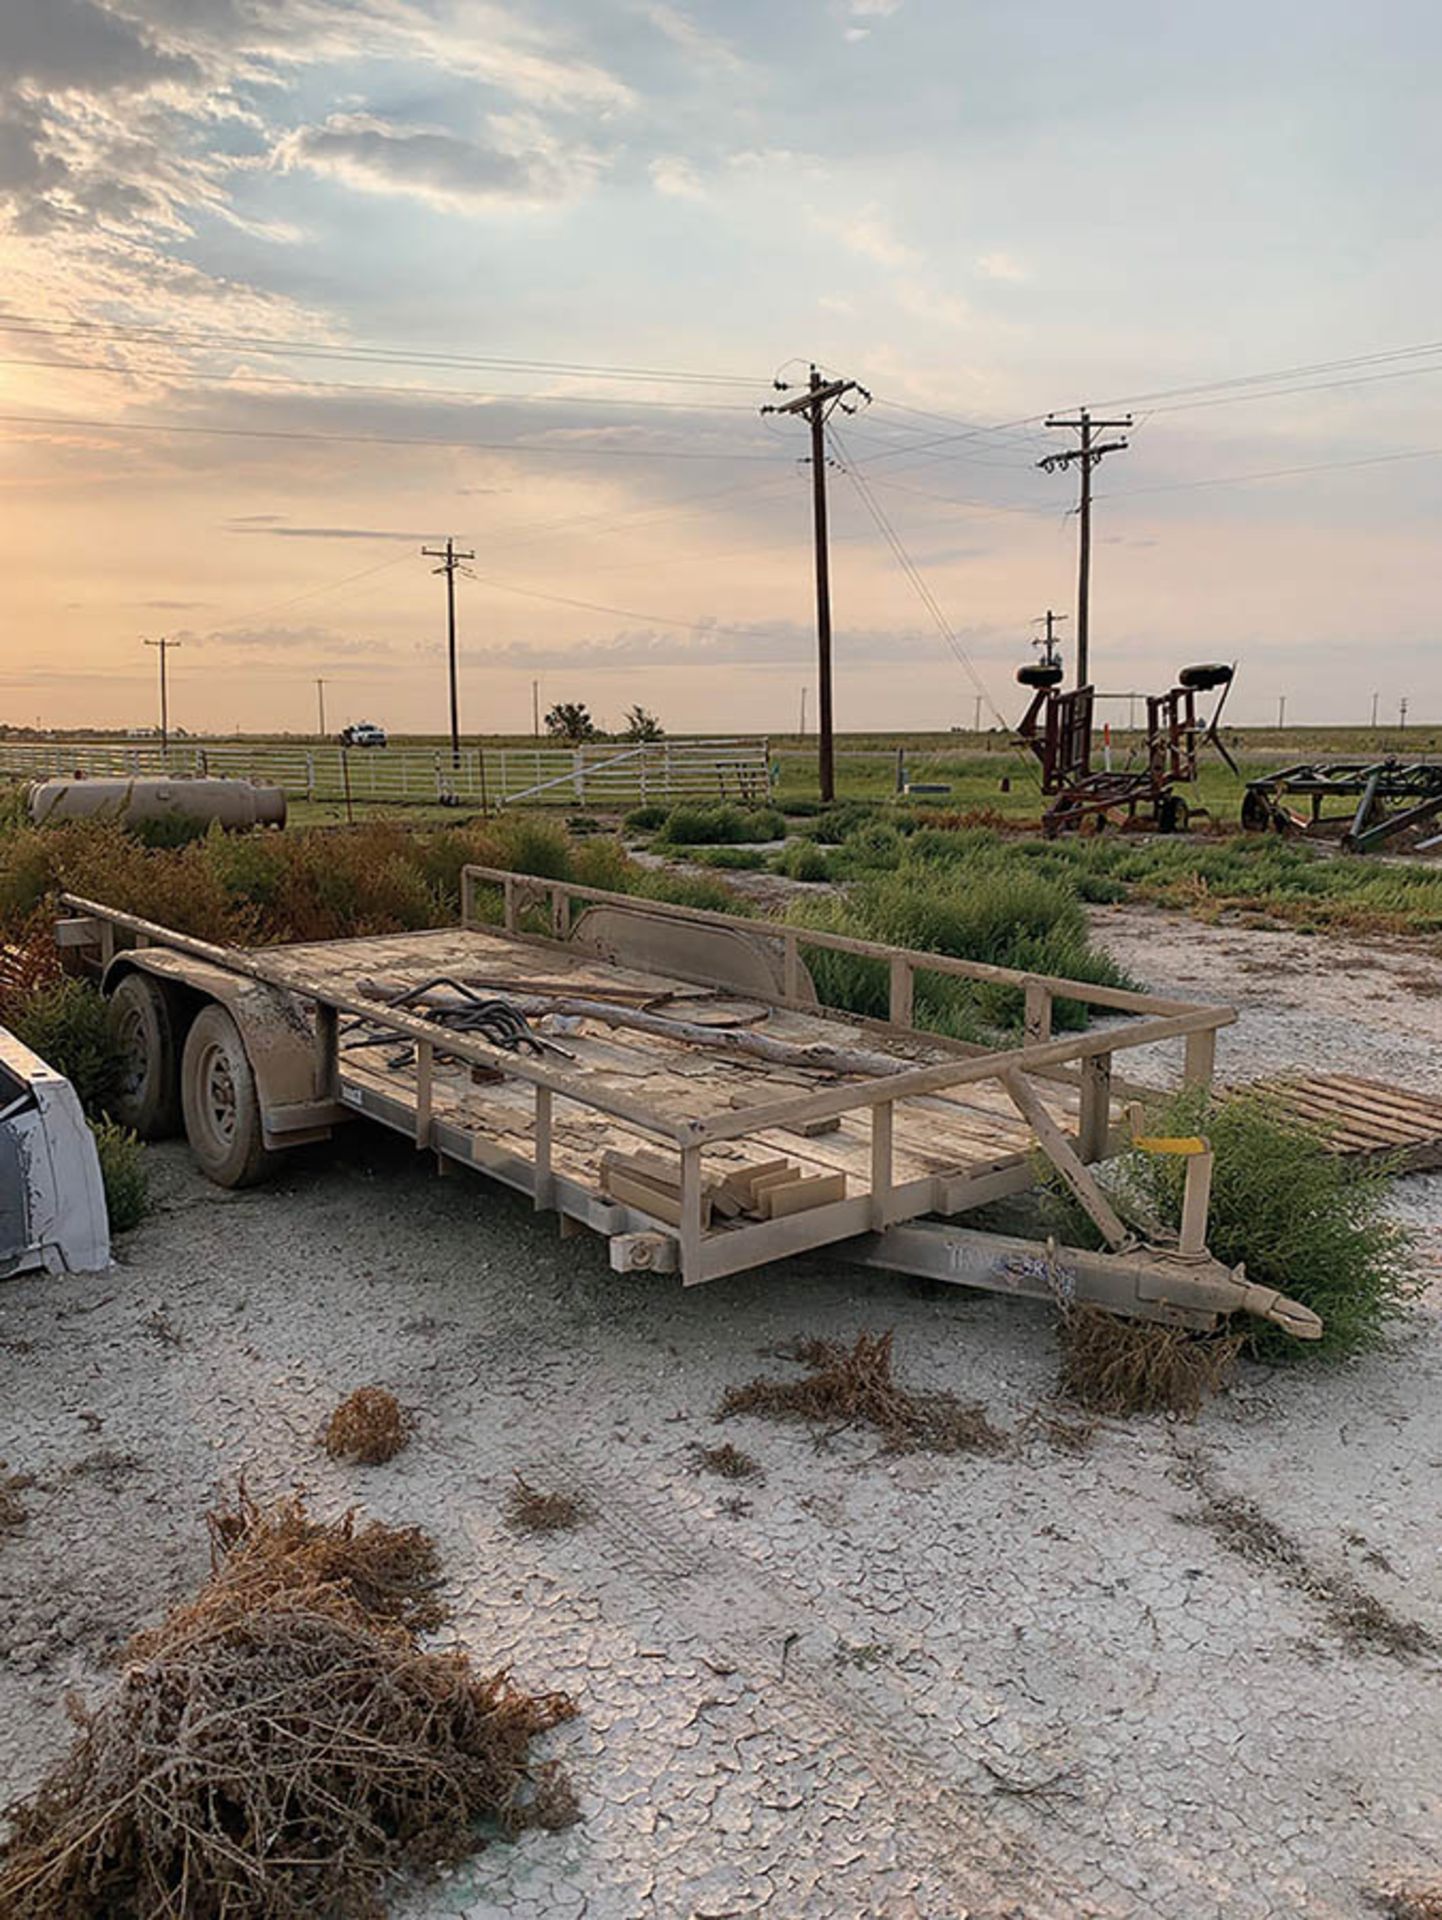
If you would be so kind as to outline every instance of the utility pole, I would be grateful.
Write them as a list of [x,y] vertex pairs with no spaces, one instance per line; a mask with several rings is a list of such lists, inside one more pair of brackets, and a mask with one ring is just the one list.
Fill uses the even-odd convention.
[[146,640],[144,644],[158,649],[159,672],[162,762],[166,758],[168,750],[168,690],[167,651],[180,647],[180,641],[164,637],[153,640]]
[[1406,696],[1401,698],[1399,705],[1399,728],[1405,728],[1409,702]]
[[1038,464],[1046,473],[1068,469],[1074,461],[1080,465],[1079,546],[1076,645],[1076,686],[1088,685],[1089,665],[1089,599],[1092,484],[1092,470],[1106,454],[1127,448],[1126,439],[1097,443],[1094,434],[1133,426],[1132,415],[1116,420],[1094,420],[1084,408],[1076,419],[1062,419],[1049,415],[1044,423],[1048,428],[1074,430],[1080,434],[1078,446],[1044,457]]
[[982,695],[977,694],[974,698],[974,718],[973,733],[979,735],[981,730]]
[[537,740],[540,736],[539,695],[539,681],[532,679],[533,735]]
[[322,743],[326,738],[326,726],[324,693],[326,681],[322,678],[317,677],[315,683],[317,689],[319,733]]
[[1044,646],[1042,664],[1049,666],[1060,666],[1059,641],[1055,633],[1055,628],[1058,623],[1066,619],[1067,615],[1057,615],[1049,608],[1045,615],[1033,621],[1033,625],[1044,625],[1045,630],[1044,641],[1039,640],[1032,643]]
[[804,738],[806,730],[806,719],[807,687],[803,684],[800,691],[800,715],[799,736]]
[[1379,694],[1375,691],[1371,697],[1371,728],[1375,730],[1378,723],[1378,712]]
[[1285,725],[1286,694],[1279,695],[1278,714],[1278,729],[1282,730]]
[[[811,365],[807,389],[791,401],[763,406],[760,412],[805,416],[810,426],[818,645],[819,783],[821,800],[826,804],[835,798],[833,720],[831,619],[827,519],[825,423],[837,406],[850,413],[857,409],[845,404],[847,395],[855,392],[869,403],[871,395],[854,380],[823,380],[815,365]],[[788,391],[790,383],[776,380],[776,390]]]
[[447,584],[448,650],[451,749],[453,767],[459,767],[460,756],[455,595],[455,573],[460,564],[475,558],[474,552],[457,552],[452,538],[448,536],[444,550],[425,547],[421,549],[422,556],[441,559],[442,564],[432,571],[437,574],[445,573]]

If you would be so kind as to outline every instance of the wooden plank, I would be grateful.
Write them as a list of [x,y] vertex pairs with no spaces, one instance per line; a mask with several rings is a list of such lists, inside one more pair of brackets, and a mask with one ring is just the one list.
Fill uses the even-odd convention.
[[767,1187],[761,1196],[762,1218],[777,1219],[846,1199],[846,1176],[842,1174],[829,1175],[807,1176]]
[[[616,1169],[610,1169],[603,1176],[603,1189],[609,1197],[678,1228],[683,1226],[684,1201],[680,1194]],[[711,1224],[710,1196],[702,1193],[700,1209],[701,1230],[706,1230]]]
[[1431,1132],[1442,1128],[1442,1101],[1429,1096],[1383,1087],[1370,1082],[1353,1080],[1343,1076],[1309,1076],[1301,1084],[1326,1092],[1340,1101],[1354,1105],[1357,1111],[1381,1112],[1389,1117]]

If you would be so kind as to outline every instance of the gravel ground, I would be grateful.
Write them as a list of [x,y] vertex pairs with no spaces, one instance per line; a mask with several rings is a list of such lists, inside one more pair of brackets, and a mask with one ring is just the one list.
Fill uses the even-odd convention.
[[[957,1920],[1304,1915],[1364,1920],[1368,1888],[1442,1875],[1439,1658],[1357,1637],[1359,1593],[1397,1624],[1442,1633],[1442,1298],[1424,1302],[1386,1351],[1336,1370],[1248,1371],[1193,1425],[1148,1421],[1103,1428],[1085,1453],[1057,1451],[1029,1418],[1047,1399],[1056,1359],[1042,1309],[808,1261],[696,1290],[608,1271],[597,1242],[569,1240],[479,1179],[436,1180],[398,1141],[361,1133],[297,1157],[272,1187],[227,1196],[198,1180],[179,1146],[154,1151],[160,1206],[105,1277],[13,1280],[0,1289],[0,1453],[38,1480],[24,1527],[0,1538],[0,1796],[27,1789],[66,1740],[65,1691],[104,1689],[106,1656],[205,1575],[204,1510],[242,1475],[261,1496],[304,1483],[325,1512],[348,1506],[433,1529],[445,1553],[457,1640],[536,1687],[570,1687],[582,1716],[546,1739],[581,1793],[580,1825],[489,1849],[444,1882],[397,1897],[403,1920],[472,1916]],[[1439,999],[1406,983],[1436,961],[1108,910],[1097,921],[1112,949],[1150,983],[1241,1003],[1224,1073],[1316,1060],[1438,1088]],[[711,1418],[724,1386],[783,1366],[757,1350],[801,1332],[848,1336],[892,1326],[902,1377],[980,1400],[1015,1442],[1001,1458],[889,1458],[866,1436]],[[314,1436],[338,1398],[374,1380],[419,1412],[417,1438],[387,1467],[351,1468],[327,1461]],[[574,1533],[518,1538],[501,1516],[516,1471],[539,1487],[583,1492],[590,1516]],[[765,1480],[735,1484],[693,1472],[689,1446],[725,1436],[759,1459]],[[1442,1249],[1442,1175],[1401,1184],[1398,1204]],[[1268,1558],[1246,1500],[1293,1546]]]

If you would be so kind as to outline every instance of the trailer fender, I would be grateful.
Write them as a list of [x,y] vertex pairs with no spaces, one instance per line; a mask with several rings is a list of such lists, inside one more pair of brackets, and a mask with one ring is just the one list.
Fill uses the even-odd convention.
[[255,1080],[266,1148],[281,1148],[328,1137],[333,1126],[349,1117],[347,1109],[335,1101],[317,1097],[313,1005],[301,997],[236,974],[188,954],[161,947],[127,949],[116,955],[102,975],[102,991],[109,995],[127,973],[144,972],[171,988],[180,1007],[179,1032],[182,1037],[205,1003],[221,1004],[230,1014],[238,1027]]

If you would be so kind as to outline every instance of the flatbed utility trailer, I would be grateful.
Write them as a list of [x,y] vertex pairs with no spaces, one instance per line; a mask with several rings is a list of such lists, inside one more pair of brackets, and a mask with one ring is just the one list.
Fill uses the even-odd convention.
[[[1209,1084],[1216,1032],[1234,1011],[872,943],[825,931],[674,906],[545,878],[467,866],[458,927],[252,950],[218,946],[72,895],[56,935],[76,966],[98,973],[132,1065],[122,1115],[151,1137],[184,1128],[201,1169],[227,1186],[260,1179],[276,1155],[360,1115],[402,1133],[446,1168],[470,1167],[525,1193],[570,1232],[585,1227],[607,1237],[613,1269],[676,1273],[691,1286],[824,1246],[871,1265],[1036,1297],[1087,1298],[1136,1316],[1205,1330],[1237,1309],[1258,1313],[1309,1339],[1321,1328],[1309,1311],[1212,1260],[1204,1244],[1210,1157],[1201,1141],[1153,1143],[1190,1154],[1182,1231],[1139,1240],[1119,1219],[1089,1168],[1129,1143],[1125,1087],[1112,1083],[1114,1055],[1167,1040],[1182,1049],[1185,1081]],[[930,972],[1016,989],[1026,1008],[1022,1043],[993,1051],[919,1029],[913,1016],[917,974]],[[1096,1223],[1104,1253],[966,1229],[955,1216],[1036,1185],[1039,1155],[1052,1164]],[[877,1020],[823,1006],[807,961],[814,952],[840,953],[875,968],[889,1011]],[[1055,1034],[1052,1009],[1064,999],[1125,1019],[1098,1031]]]

